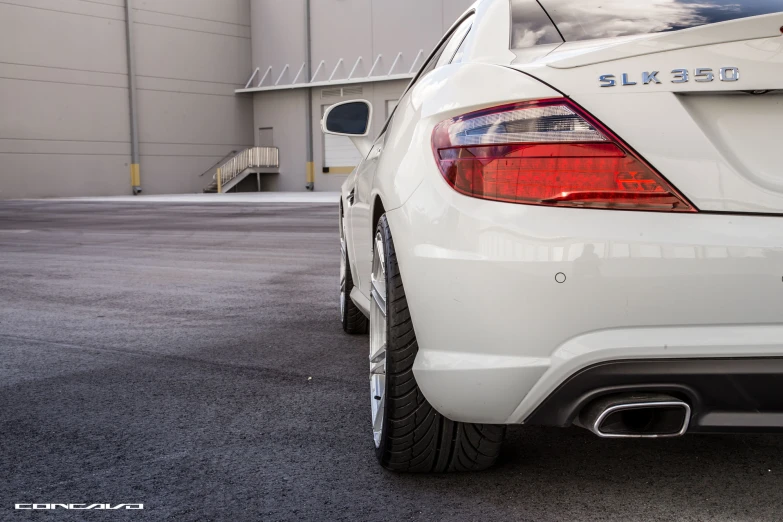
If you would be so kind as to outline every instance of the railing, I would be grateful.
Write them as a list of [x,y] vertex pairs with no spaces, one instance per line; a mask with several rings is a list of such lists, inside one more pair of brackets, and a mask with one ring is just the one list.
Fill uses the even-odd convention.
[[203,177],[205,175],[209,173],[213,173],[213,180],[215,171],[216,173],[216,168],[222,165],[225,161],[239,152],[238,150],[232,150],[219,160],[215,163],[208,169],[199,175],[199,177]]
[[[294,77],[291,64],[285,64],[279,75],[269,65],[254,85],[255,81],[262,69],[259,67],[255,68],[244,88],[236,91],[243,92],[265,90],[291,89],[334,84],[357,83],[364,83],[411,78],[420,67],[420,60],[425,59],[424,49],[420,49],[409,67],[403,64],[404,59],[402,51],[397,53],[388,72],[384,72],[385,67],[382,62],[390,59],[391,55],[384,58],[382,54],[377,55],[366,75],[366,66],[370,64],[361,55],[357,58],[346,77],[344,73],[348,71],[347,67],[350,62],[343,58],[339,58],[330,75],[326,60],[321,60],[312,76],[302,75],[308,63],[303,63]],[[317,79],[322,72],[321,80]],[[301,77],[303,81],[299,83]]]
[[276,147],[254,147],[245,150],[237,154],[219,167],[213,179],[216,181],[218,192],[222,192],[222,187],[230,182],[249,168],[279,168],[279,149]]

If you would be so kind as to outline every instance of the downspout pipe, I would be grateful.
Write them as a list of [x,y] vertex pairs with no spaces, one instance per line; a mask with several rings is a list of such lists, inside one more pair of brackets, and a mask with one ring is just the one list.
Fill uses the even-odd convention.
[[[306,190],[310,191],[314,191],[314,183],[315,173],[313,157],[312,92],[312,88],[308,87],[306,97],[306,161],[307,174],[306,183]],[[305,79],[308,84],[311,80],[311,57],[312,53],[311,30],[311,0],[305,0],[306,37],[305,54],[305,63],[306,77]]]
[[130,122],[131,148],[131,158],[130,171],[132,192],[134,196],[142,192],[140,177],[139,144],[138,129],[136,69],[135,56],[134,35],[133,12],[132,0],[126,0],[125,4],[126,8],[126,40],[129,94]]

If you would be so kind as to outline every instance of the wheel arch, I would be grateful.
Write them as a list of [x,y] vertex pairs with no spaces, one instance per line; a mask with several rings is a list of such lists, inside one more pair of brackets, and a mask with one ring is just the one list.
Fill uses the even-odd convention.
[[384,205],[380,195],[376,194],[373,199],[371,210],[372,214],[371,227],[370,235],[374,237],[376,228],[381,217],[386,213]]

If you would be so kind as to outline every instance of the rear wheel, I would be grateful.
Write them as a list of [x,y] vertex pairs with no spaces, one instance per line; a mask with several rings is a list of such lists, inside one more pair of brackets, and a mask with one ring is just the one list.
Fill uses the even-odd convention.
[[340,242],[341,250],[340,273],[340,310],[342,326],[345,332],[351,334],[363,334],[367,332],[367,319],[350,298],[350,294],[354,286],[351,273],[347,247],[345,222],[341,210],[340,217]]
[[493,465],[499,454],[505,431],[504,426],[454,422],[440,415],[423,396],[413,374],[413,364],[418,348],[388,222],[384,214],[378,224],[374,240],[374,255],[372,269],[370,328],[370,372],[373,431],[377,457],[383,467],[393,470],[412,472],[439,472],[483,470]]

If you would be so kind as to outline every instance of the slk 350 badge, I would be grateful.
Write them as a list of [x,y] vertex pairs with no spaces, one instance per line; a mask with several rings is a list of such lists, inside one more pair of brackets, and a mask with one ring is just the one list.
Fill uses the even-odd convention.
[[[740,72],[738,67],[724,67],[719,69],[717,73],[711,68],[697,68],[693,71],[693,75],[689,69],[675,69],[671,71],[671,82],[676,84],[687,83],[692,79],[697,82],[703,83],[712,82],[718,77],[722,82],[735,82],[740,80]],[[631,78],[631,74],[625,73],[621,74],[619,79],[613,74],[609,74],[601,75],[599,79],[602,87],[628,86],[656,84],[662,84],[662,74],[658,71],[651,72],[643,72],[640,77]]]

